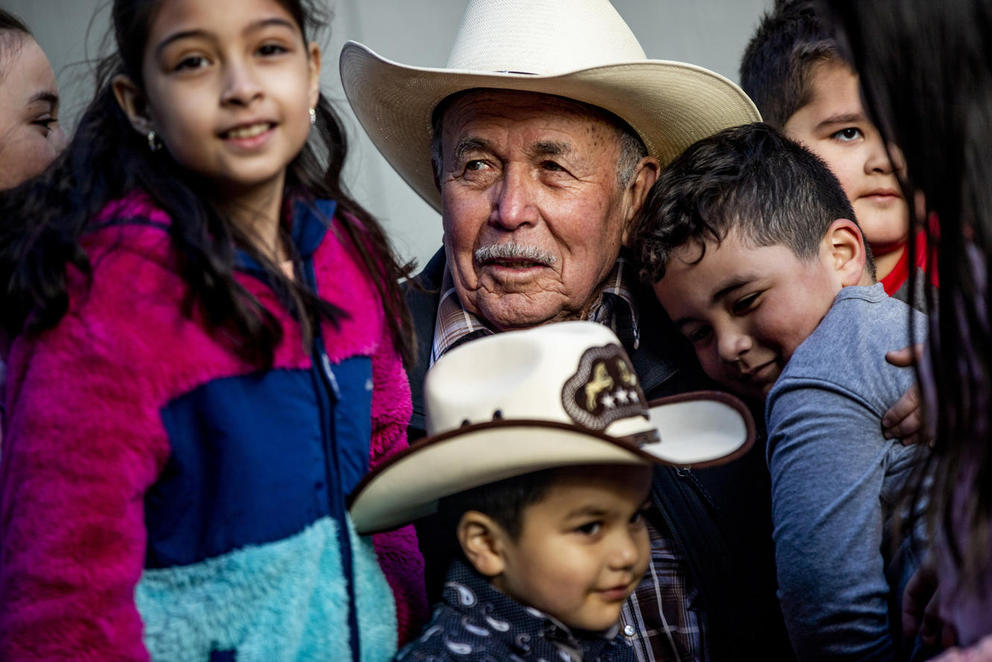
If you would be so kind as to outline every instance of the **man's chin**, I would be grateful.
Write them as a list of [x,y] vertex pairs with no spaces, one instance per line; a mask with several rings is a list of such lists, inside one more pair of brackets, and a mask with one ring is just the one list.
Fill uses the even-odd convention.
[[579,319],[579,315],[562,307],[559,301],[542,301],[548,295],[529,296],[522,294],[503,293],[494,302],[480,300],[477,315],[493,328],[500,331],[531,328],[545,324],[573,319]]

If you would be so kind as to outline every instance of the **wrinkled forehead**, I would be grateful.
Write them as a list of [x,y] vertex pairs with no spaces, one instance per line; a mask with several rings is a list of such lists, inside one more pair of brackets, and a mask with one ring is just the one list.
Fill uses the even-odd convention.
[[570,129],[579,133],[599,129],[607,129],[615,132],[618,142],[625,125],[622,120],[605,110],[579,101],[549,94],[524,91],[478,88],[457,93],[446,98],[435,108],[433,115],[434,137],[439,137],[443,132],[469,120],[477,118],[496,117],[520,121],[531,119],[540,119],[564,129]]

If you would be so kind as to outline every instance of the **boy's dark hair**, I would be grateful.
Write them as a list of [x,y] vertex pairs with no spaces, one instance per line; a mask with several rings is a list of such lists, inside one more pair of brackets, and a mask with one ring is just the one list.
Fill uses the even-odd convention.
[[764,14],[742,57],[739,74],[742,88],[754,102],[765,121],[780,130],[795,112],[810,102],[812,73],[816,65],[826,62],[836,62],[848,66],[838,46],[831,28],[815,11],[815,4],[806,0],[795,0],[791,2],[778,2],[773,10]]
[[[649,192],[641,212],[634,245],[639,247],[640,277],[650,285],[662,280],[673,251],[691,242],[700,247],[699,261],[705,255],[705,241],[721,242],[731,230],[736,230],[744,243],[754,247],[784,244],[802,260],[816,255],[825,232],[833,221],[839,218],[855,220],[850,203],[836,178],[823,161],[767,124],[757,123],[728,129],[694,144],[667,167]],[[866,267],[874,279],[875,273],[873,261],[866,244]]]
[[506,479],[467,490],[444,498],[440,501],[438,511],[446,534],[453,534],[463,514],[471,510],[475,510],[491,517],[515,541],[522,531],[522,517],[524,509],[542,499],[554,482],[557,469],[547,469]]

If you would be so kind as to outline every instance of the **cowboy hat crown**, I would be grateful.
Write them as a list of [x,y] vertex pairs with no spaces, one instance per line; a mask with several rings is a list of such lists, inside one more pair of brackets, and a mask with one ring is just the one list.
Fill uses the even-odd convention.
[[708,392],[686,394],[647,403],[627,353],[611,330],[595,322],[577,321],[546,325],[527,330],[506,332],[474,340],[449,351],[429,370],[424,386],[429,436],[388,459],[365,478],[351,496],[350,513],[357,530],[363,534],[395,527],[435,511],[439,499],[474,487],[542,469],[579,465],[667,463],[682,466],[703,466],[724,463],[745,453],[753,443],[754,424],[744,404],[730,395]]
[[440,200],[431,163],[432,113],[442,100],[459,92],[479,88],[526,91],[560,96],[601,108],[624,120],[640,136],[648,151],[665,165],[694,142],[731,126],[761,121],[754,104],[738,86],[717,73],[686,63],[648,59],[631,30],[607,0],[470,0],[446,68],[415,67],[392,62],[359,43],[347,42],[340,56],[341,77],[346,96],[362,126],[387,161],[429,204],[440,210]]

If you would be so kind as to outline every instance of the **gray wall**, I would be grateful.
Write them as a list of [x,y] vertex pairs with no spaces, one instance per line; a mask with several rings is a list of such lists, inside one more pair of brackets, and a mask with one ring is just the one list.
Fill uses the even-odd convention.
[[[335,14],[329,39],[325,37],[323,80],[325,93],[335,101],[348,126],[353,145],[345,177],[354,196],[384,222],[402,256],[424,264],[441,243],[440,219],[436,213],[404,184],[373,148],[348,108],[338,78],[337,53],[348,38],[364,43],[381,55],[406,64],[439,67],[445,64],[466,0],[328,0]],[[680,60],[706,67],[736,81],[739,57],[761,13],[773,0],[612,0],[632,29],[650,58]],[[109,0],[0,0],[0,5],[26,20],[52,61],[63,94],[67,130],[92,93],[90,61],[97,57],[108,25]]]

